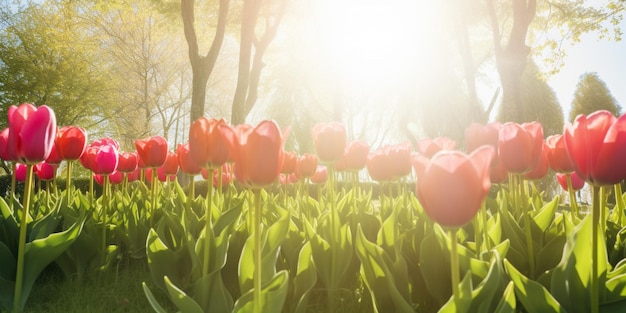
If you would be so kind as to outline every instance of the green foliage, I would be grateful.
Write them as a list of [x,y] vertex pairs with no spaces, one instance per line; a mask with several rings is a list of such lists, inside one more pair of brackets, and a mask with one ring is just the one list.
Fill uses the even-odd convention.
[[602,81],[597,73],[584,73],[580,78],[575,91],[569,118],[571,123],[580,114],[588,115],[598,110],[606,110],[617,116],[621,114],[622,109],[620,105],[612,95],[606,84]]
[[[520,123],[537,121],[542,124],[545,136],[562,133],[564,125],[563,112],[553,89],[549,86],[545,80],[540,77],[537,65],[533,61],[529,61],[526,65],[522,78],[521,87],[522,102],[521,111],[517,110],[513,110],[506,106],[514,104],[512,103],[503,102],[499,110],[497,119],[501,121],[512,121]],[[517,112],[517,115],[511,115],[511,112]]]

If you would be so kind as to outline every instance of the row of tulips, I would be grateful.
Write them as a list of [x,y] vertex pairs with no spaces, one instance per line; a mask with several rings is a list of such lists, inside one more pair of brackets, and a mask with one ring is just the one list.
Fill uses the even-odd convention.
[[[585,310],[597,312],[602,300],[602,275],[606,275],[601,246],[608,218],[599,216],[606,206],[599,192],[614,184],[617,197],[616,225],[623,226],[623,204],[619,182],[626,178],[626,172],[620,162],[626,152],[622,130],[623,120],[603,111],[579,117],[562,134],[544,139],[540,123],[473,125],[467,129],[465,147],[469,154],[456,150],[456,143],[447,138],[425,139],[414,148],[408,143],[385,146],[373,151],[365,141],[348,142],[345,130],[340,123],[317,124],[312,132],[317,154],[298,154],[284,151],[283,145],[289,130],[282,131],[274,122],[264,121],[256,126],[241,124],[233,127],[222,120],[200,118],[190,126],[189,141],[171,152],[164,138],[158,136],[135,141],[135,152],[121,152],[118,142],[108,137],[88,144],[85,130],[68,125],[57,130],[54,113],[49,107],[24,104],[9,109],[9,127],[0,134],[0,157],[16,165],[15,177],[24,163],[26,188],[20,213],[15,205],[12,215],[20,221],[13,298],[14,311],[20,311],[25,303],[24,274],[27,226],[34,168],[42,176],[49,178],[42,169],[49,164],[52,172],[63,159],[69,162],[65,206],[75,209],[86,205],[94,220],[102,224],[102,252],[107,251],[107,224],[140,218],[145,222],[146,249],[156,283],[169,293],[173,302],[183,311],[189,306],[175,299],[193,300],[203,312],[212,306],[201,294],[209,284],[225,295],[223,275],[227,257],[217,260],[212,252],[228,250],[229,236],[235,233],[238,225],[244,228],[245,243],[239,252],[250,257],[239,264],[240,298],[232,308],[232,289],[222,304],[230,310],[262,311],[285,308],[287,280],[298,281],[299,269],[279,270],[277,255],[285,243],[271,237],[274,232],[284,237],[289,231],[289,220],[297,223],[297,235],[304,243],[290,253],[310,255],[302,263],[310,272],[315,267],[332,311],[336,310],[333,292],[341,289],[343,276],[352,263],[341,256],[357,254],[361,273],[377,310],[385,311],[385,301],[391,301],[396,310],[414,309],[417,302],[399,290],[400,297],[384,300],[385,285],[400,277],[396,267],[415,263],[425,277],[424,263],[410,257],[420,253],[395,250],[392,238],[421,234],[420,243],[434,235],[449,251],[451,303],[441,307],[458,311],[469,310],[475,297],[471,282],[468,297],[466,277],[461,280],[461,270],[480,279],[489,278],[464,264],[476,258],[507,269],[505,276],[527,311],[532,311],[523,295],[525,287],[546,294],[547,306],[562,307],[539,282],[556,264],[546,268],[538,256],[547,248],[544,231],[559,232],[557,245],[591,223],[591,272],[587,275],[589,303]],[[162,264],[159,255],[179,249],[182,243],[196,246],[189,262],[197,262],[195,299],[185,293],[157,269],[176,264]],[[563,176],[574,212],[556,212],[556,204],[542,205],[540,197],[531,193],[526,182],[544,178],[551,168]],[[204,200],[198,205],[191,183],[187,197],[178,191],[179,206],[165,212],[166,202],[157,180],[175,185],[178,171],[192,177],[201,174],[211,182]],[[117,201],[108,184],[126,184],[136,180],[149,182],[151,204],[130,217],[118,207],[129,201]],[[74,199],[70,184],[71,163],[78,160],[106,190],[99,202],[86,204]],[[376,206],[359,190],[357,173],[366,167],[371,178],[383,185],[394,183],[401,187],[414,173],[417,180],[415,194],[399,191],[396,199],[382,197]],[[293,196],[283,192],[281,203],[262,190],[278,182],[302,185],[311,182],[325,185],[325,192],[311,207],[308,195],[300,187]],[[573,194],[583,180],[588,182],[595,193],[588,224],[581,221]],[[176,234],[181,242],[165,244],[167,221],[176,223],[192,237]],[[512,234],[500,236],[510,222],[519,223],[520,238],[514,239]],[[234,182],[250,192],[222,194],[222,188]],[[488,204],[493,182],[501,187],[496,206]],[[338,172],[353,185],[351,190],[337,190]],[[396,268],[383,271],[384,283],[373,270],[380,266]],[[398,225],[401,215],[409,222],[405,232]],[[182,218],[194,209],[195,223]],[[146,291],[155,309],[161,308]],[[475,241],[466,240],[471,232]],[[579,225],[578,231],[566,229]]]

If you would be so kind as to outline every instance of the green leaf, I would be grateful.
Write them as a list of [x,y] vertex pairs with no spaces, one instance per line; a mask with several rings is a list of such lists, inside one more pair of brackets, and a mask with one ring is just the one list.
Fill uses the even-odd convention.
[[218,270],[201,278],[195,282],[194,291],[194,297],[197,302],[199,302],[204,312],[230,312],[233,307],[233,301],[232,297],[225,287],[220,271]]
[[[404,264],[404,269],[394,273],[392,269],[394,265],[391,259],[387,254],[384,249],[368,241],[365,237],[359,224],[357,230],[355,246],[358,256],[361,261],[361,273],[373,299],[375,304],[375,312],[415,312],[410,304],[410,299],[408,299],[408,282],[402,289],[407,290],[404,295],[400,293],[394,277],[407,277],[408,275],[406,264]],[[406,279],[402,280],[406,283]]]
[[516,297],[520,301],[527,312],[567,312],[552,295],[540,284],[534,281],[530,280],[519,272],[506,258],[504,264],[507,271],[514,284]]
[[450,298],[443,307],[441,307],[438,313],[454,313],[477,312],[482,312],[480,311],[473,311],[469,308],[472,302],[472,286],[471,273],[467,272],[460,284],[459,285],[459,299],[455,300],[453,295]]
[[197,302],[190,297],[183,291],[177,287],[171,282],[167,276],[165,276],[164,281],[165,285],[171,300],[181,312],[190,313],[204,313],[202,309]]
[[[261,312],[281,312],[287,295],[289,283],[288,275],[287,271],[284,270],[279,272],[270,280],[262,286],[261,295],[262,305]],[[244,313],[253,312],[253,290],[251,289],[237,300],[234,307],[233,312]]]
[[142,282],[142,287],[148,301],[153,309],[158,313],[167,313],[167,312],[158,302],[145,282]]
[[306,242],[302,247],[299,254],[296,276],[294,279],[294,285],[293,298],[296,302],[296,309],[293,311],[297,313],[302,313],[306,312],[309,294],[317,281],[317,272],[312,257],[312,251],[310,242]]
[[493,313],[516,313],[516,301],[514,289],[514,282],[510,281],[507,286],[502,297]]

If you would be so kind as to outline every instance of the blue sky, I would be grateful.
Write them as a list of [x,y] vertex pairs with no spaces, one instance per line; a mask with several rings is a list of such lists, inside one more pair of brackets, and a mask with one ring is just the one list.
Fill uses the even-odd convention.
[[[568,120],[570,107],[574,92],[580,76],[587,72],[597,72],[599,76],[606,84],[612,94],[620,104],[624,110],[626,106],[626,39],[618,42],[614,41],[601,40],[594,34],[586,34],[579,43],[566,51],[568,55],[565,60],[565,64],[559,73],[549,78],[548,82],[552,87],[556,93],[563,108],[566,120]],[[623,32],[626,32],[626,22],[622,22],[621,28]]]

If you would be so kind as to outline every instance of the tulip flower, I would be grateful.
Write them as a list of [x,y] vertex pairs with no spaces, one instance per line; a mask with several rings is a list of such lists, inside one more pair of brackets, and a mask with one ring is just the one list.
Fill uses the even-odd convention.
[[176,175],[178,172],[179,167],[178,156],[174,153],[173,153],[169,151],[167,153],[167,157],[165,162],[164,164],[158,168],[162,168],[163,173],[166,175]]
[[177,149],[176,155],[178,156],[178,163],[181,171],[186,174],[193,176],[199,174],[202,168],[198,166],[191,156],[189,149],[189,142],[184,144],[178,144]]
[[57,165],[50,164],[46,162],[42,162],[35,165],[35,172],[38,178],[43,181],[47,181],[51,180],[55,178],[56,174]]
[[342,123],[335,122],[328,123],[317,123],[312,130],[312,135],[319,160],[325,163],[333,163],[341,159],[344,153],[346,145],[346,130]]
[[57,131],[57,136],[55,140],[55,146],[61,158],[69,161],[74,160],[78,160],[86,148],[87,144],[87,134],[83,128],[74,126],[64,126]]
[[[216,188],[221,188],[231,183],[232,179],[232,174],[231,167],[229,163],[224,163],[222,166],[221,176],[219,174],[219,171],[214,171],[214,174],[212,180],[213,186]],[[203,170],[203,173],[207,171]],[[204,179],[208,179],[208,176],[207,178]]]
[[306,153],[301,156],[298,159],[295,173],[298,178],[308,178],[314,175],[318,165],[318,161],[316,155]]
[[438,137],[433,140],[428,138],[422,140],[417,143],[417,151],[423,155],[429,158],[438,152],[442,150],[454,150],[456,146],[456,142],[450,138],[444,137]]
[[325,183],[328,179],[328,172],[326,167],[324,166],[317,166],[315,173],[311,178],[311,182],[317,184],[321,184]]
[[166,171],[168,170],[163,166],[156,169],[157,173],[157,177],[160,182],[170,182],[175,180],[176,179],[176,175],[174,174],[168,174]]
[[161,136],[153,136],[153,137],[137,140],[135,141],[135,145],[139,158],[144,162],[147,167],[157,168],[163,165],[167,159],[168,147],[167,141]]
[[[570,175],[572,185],[572,189],[575,191],[581,190],[584,186],[585,185],[585,181],[580,178],[576,173],[577,172],[572,172]],[[556,177],[557,181],[559,184],[565,191],[569,191],[568,185],[567,182],[567,174],[561,173],[556,173]]]
[[548,156],[549,152],[548,151],[549,149],[544,145],[540,158],[535,164],[528,173],[524,174],[524,178],[528,180],[538,180],[544,177],[548,172],[550,168]]
[[609,185],[618,183],[626,178],[626,142],[626,115],[617,118],[607,111],[601,110],[587,116],[579,114],[572,125],[567,126],[564,134],[567,151],[577,173],[582,179],[595,185]]
[[366,166],[370,176],[372,179],[378,182],[387,182],[393,180],[394,176],[392,171],[390,168],[390,162],[388,154],[382,149],[378,149],[368,155]]
[[134,172],[138,167],[138,157],[136,153],[134,152],[119,152],[119,161],[117,170],[123,173],[127,173]]
[[351,171],[357,171],[362,169],[366,167],[367,162],[367,158],[369,153],[370,148],[367,142],[361,140],[357,140],[349,143],[346,147],[345,152],[343,158],[345,165],[346,170]]
[[56,118],[53,110],[47,106],[43,105],[37,108],[31,104],[25,103],[18,107],[14,106],[10,106],[8,111],[9,129],[9,134],[7,142],[7,151],[10,159],[19,160],[26,164],[35,164],[44,161],[49,155],[54,144],[56,133]]
[[0,132],[0,159],[10,162],[13,162],[18,160],[14,160],[10,159],[7,149],[8,140],[9,134],[9,128],[6,128]]
[[56,145],[53,145],[49,155],[45,160],[46,163],[50,164],[59,165],[63,160],[63,159],[56,149]]
[[114,172],[117,168],[119,161],[119,157],[117,149],[114,145],[103,145],[101,146],[91,146],[87,148],[80,160],[83,166],[98,174],[108,175]]
[[488,145],[492,146],[497,149],[499,140],[499,133],[501,124],[497,122],[493,122],[486,125],[476,123],[472,123],[465,131],[465,150],[469,153],[483,145]]
[[280,130],[274,121],[265,121],[262,122],[248,134],[239,137],[236,145],[235,164],[235,178],[245,186],[252,188],[261,188],[272,184],[278,177],[282,168],[283,158],[283,138]]
[[530,123],[520,125],[516,123],[509,122],[502,125],[500,129],[499,135],[498,152],[500,160],[506,169],[510,172],[523,174],[531,170],[531,169],[539,159],[541,155],[541,150],[543,146],[543,132],[540,123]]
[[490,188],[489,169],[491,160],[494,154],[494,148],[485,146],[475,150],[470,156],[458,151],[442,151],[433,156],[426,166],[417,183],[417,195],[427,215],[434,221],[446,227],[460,227],[468,223],[474,216],[480,208],[482,202],[487,195]]
[[235,133],[231,127],[223,120],[209,119],[205,117],[201,117],[193,122],[189,131],[189,148],[191,156],[198,166],[205,168],[206,167],[216,168],[227,162],[232,161],[233,157],[231,155],[234,148],[235,140]]
[[548,150],[548,158],[549,164],[553,171],[561,173],[568,173],[574,171],[574,165],[570,159],[566,146],[564,136],[559,134],[550,136],[546,139],[546,146]]
[[115,147],[118,151],[120,149],[119,142],[109,137],[105,137],[94,141],[89,145],[92,146],[96,146],[111,145]]
[[388,168],[391,172],[390,174],[395,178],[401,178],[406,176],[410,174],[412,169],[411,152],[411,144],[407,142],[406,143],[395,145],[385,147],[385,152],[388,158],[388,162],[390,163]]
[[15,175],[16,180],[20,182],[25,182],[27,169],[26,165],[22,163],[16,163],[14,177]]
[[284,157],[283,166],[281,170],[281,173],[288,174],[295,172],[298,160],[298,157],[295,151],[290,151],[292,152],[286,152],[284,153]]

